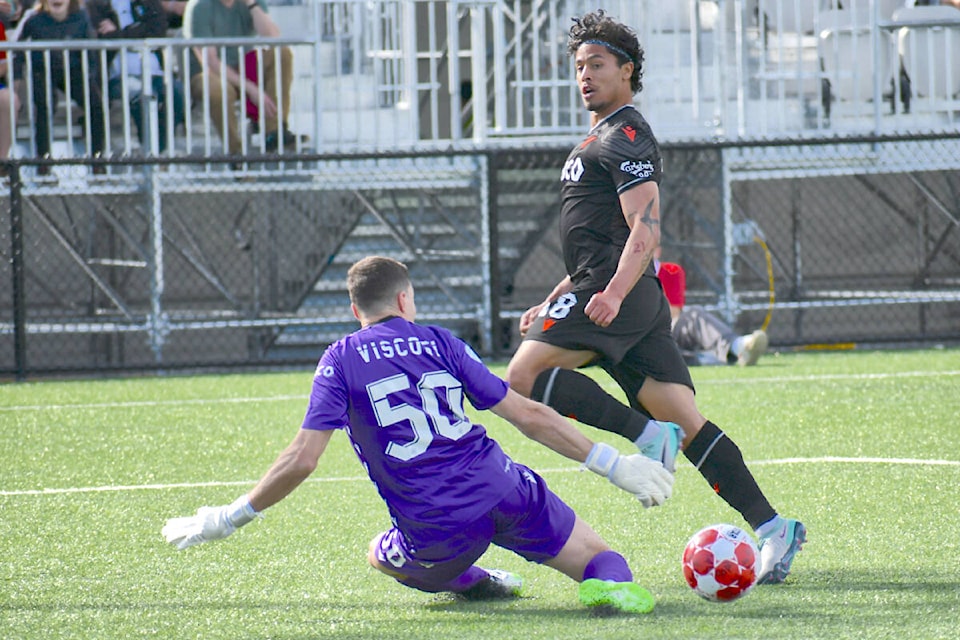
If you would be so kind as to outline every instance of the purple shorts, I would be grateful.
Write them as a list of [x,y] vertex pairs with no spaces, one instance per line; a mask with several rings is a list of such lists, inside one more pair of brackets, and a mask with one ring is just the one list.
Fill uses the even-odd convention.
[[521,477],[515,488],[485,516],[473,522],[450,530],[443,540],[421,548],[416,540],[410,539],[395,527],[383,532],[375,539],[377,559],[385,566],[418,582],[440,586],[460,575],[478,560],[491,544],[510,550],[531,562],[541,563],[556,556],[564,546],[572,532],[576,517],[571,507],[549,489],[541,477],[525,466],[514,463],[514,469]]

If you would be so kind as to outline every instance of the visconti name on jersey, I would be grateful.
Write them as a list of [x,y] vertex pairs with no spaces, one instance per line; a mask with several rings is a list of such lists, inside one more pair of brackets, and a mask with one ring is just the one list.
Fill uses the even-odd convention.
[[440,357],[436,342],[432,340],[425,341],[413,336],[396,337],[392,340],[382,340],[363,343],[356,347],[358,353],[365,363],[369,363],[373,360],[389,359],[397,357],[416,356],[424,354]]

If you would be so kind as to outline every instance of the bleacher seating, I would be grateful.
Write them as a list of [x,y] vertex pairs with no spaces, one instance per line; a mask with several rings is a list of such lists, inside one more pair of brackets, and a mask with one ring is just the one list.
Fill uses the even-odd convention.
[[[960,75],[956,27],[928,22],[951,22],[959,12],[947,7],[903,7],[903,0],[848,0],[841,9],[837,0],[684,0],[666,3],[621,1],[610,3],[609,12],[635,22],[646,52],[644,89],[637,100],[663,140],[797,136],[953,126]],[[362,10],[347,0],[272,3],[271,10],[285,37],[272,42],[292,47],[295,73],[288,127],[310,141],[290,151],[297,153],[398,151],[462,147],[577,135],[586,121],[577,99],[562,36],[565,24],[501,12],[493,2],[469,11],[455,11],[439,0],[378,0],[379,10]],[[225,146],[203,110],[204,95],[192,95],[187,127],[156,134],[170,137],[166,155],[223,156]],[[174,37],[149,41],[94,41],[70,44],[100,56],[109,49],[161,48],[173,74],[184,68],[194,42]],[[74,156],[89,152],[79,140],[84,109],[61,99],[54,117],[54,154]],[[110,154],[124,156],[144,153],[123,103],[110,104]],[[14,155],[26,159],[34,155],[29,100],[21,100]],[[244,155],[263,155],[266,151],[256,123],[247,122]],[[249,48],[267,42],[255,39],[220,45]],[[486,41],[464,37],[475,29]],[[451,21],[460,23],[457,30],[440,29]],[[8,43],[8,49],[29,48],[29,44]],[[544,39],[547,27],[558,32]]]

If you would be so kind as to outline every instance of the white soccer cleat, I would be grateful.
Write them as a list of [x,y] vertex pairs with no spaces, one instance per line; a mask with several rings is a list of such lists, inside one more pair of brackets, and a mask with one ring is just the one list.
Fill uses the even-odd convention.
[[740,353],[739,352],[737,363],[740,366],[753,366],[766,351],[769,342],[767,334],[762,330],[757,330],[752,333],[744,337]]
[[800,521],[789,519],[783,519],[782,525],[765,537],[761,537],[759,541],[761,563],[756,584],[778,584],[783,582],[790,573],[792,561],[806,540],[806,528]]
[[474,586],[457,594],[465,599],[474,600],[508,599],[520,597],[522,593],[523,583],[522,577],[513,573],[497,569],[484,569],[489,575]]

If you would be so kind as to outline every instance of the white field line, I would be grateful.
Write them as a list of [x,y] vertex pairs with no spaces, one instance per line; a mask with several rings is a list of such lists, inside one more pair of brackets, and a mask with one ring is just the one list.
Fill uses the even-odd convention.
[[308,393],[296,395],[284,395],[260,397],[222,398],[198,399],[161,400],[91,403],[49,404],[43,405],[22,405],[0,406],[0,412],[17,411],[34,411],[72,409],[118,409],[139,407],[198,405],[255,403],[266,402],[279,402],[295,400],[307,403]]
[[722,380],[694,380],[697,386],[716,384],[722,385],[755,384],[833,381],[883,380],[887,379],[960,376],[960,370],[949,370],[947,371],[916,371],[881,373],[847,374],[814,374],[803,376],[786,376],[774,377],[742,378]]
[[[244,403],[298,401],[306,401],[306,395],[279,395],[281,396],[141,401],[98,403],[80,403],[53,405],[26,405],[0,406],[0,411],[49,410],[93,408],[113,408]],[[241,481],[220,481],[165,484],[124,485],[90,487],[52,488],[32,490],[0,490],[0,496],[49,495],[76,493],[90,493],[213,487],[250,486],[256,484],[255,480]],[[702,381],[697,384],[729,384],[787,382],[804,382],[820,380],[861,380],[960,375],[960,371],[911,371],[880,374],[837,374],[802,376],[771,377],[722,381]],[[960,461],[887,458],[820,457],[816,458],[789,458],[749,462],[750,466],[797,464],[888,464],[930,466],[960,466]],[[332,478],[313,478],[306,482],[351,482],[367,480],[366,476]],[[578,466],[537,470],[543,473],[564,473],[578,470]]]
[[[57,410],[68,409],[104,409],[141,407],[225,404],[298,401],[306,403],[308,398],[308,391],[302,394],[255,397],[165,400],[149,400],[120,402],[52,404],[38,405],[18,405],[0,406],[0,412]],[[868,374],[835,374],[749,378],[741,378],[729,380],[701,380],[696,382],[697,386],[781,383],[822,381],[839,381],[878,380],[904,378],[960,376],[960,369],[946,371],[914,371]]]
[[[225,487],[240,486],[251,487],[256,484],[256,480],[245,480],[241,481],[216,481],[166,484],[118,485],[90,487],[50,488],[31,490],[0,490],[0,497],[6,496],[56,495],[79,493],[91,493],[186,489],[191,488]],[[960,460],[934,460],[905,458],[849,457],[828,457],[792,458],[752,461],[747,463],[750,467],[796,464],[837,464],[904,465],[924,467],[960,467]],[[326,483],[367,481],[367,476],[346,476],[344,477],[312,478],[305,482],[321,482]],[[540,474],[566,473],[582,471],[582,466],[568,466],[557,468],[537,469]],[[677,470],[692,469],[692,467],[682,467]]]

